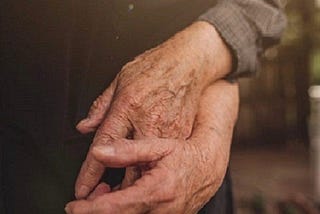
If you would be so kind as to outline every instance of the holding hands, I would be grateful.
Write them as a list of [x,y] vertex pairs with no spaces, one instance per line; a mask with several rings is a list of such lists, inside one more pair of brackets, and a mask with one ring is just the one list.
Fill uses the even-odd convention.
[[[94,131],[99,127],[86,159],[82,166],[76,185],[76,201],[69,203],[66,207],[67,214],[94,213],[195,213],[212,197],[219,187],[223,179],[228,163],[230,144],[238,108],[238,89],[236,84],[231,84],[224,81],[213,82],[225,76],[231,70],[231,57],[227,48],[213,27],[205,22],[197,22],[158,47],[144,53],[125,66],[111,85],[94,103],[87,118],[80,122],[77,127],[83,134]],[[104,183],[97,185],[106,167],[127,167],[126,175],[120,189],[112,192],[108,185]]]

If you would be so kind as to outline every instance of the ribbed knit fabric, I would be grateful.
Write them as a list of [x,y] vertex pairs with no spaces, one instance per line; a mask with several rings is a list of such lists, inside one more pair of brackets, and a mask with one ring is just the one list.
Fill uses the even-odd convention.
[[258,66],[258,57],[261,52],[272,45],[278,42],[286,25],[286,18],[282,10],[281,4],[279,0],[271,0],[267,1],[255,0],[220,0],[216,6],[210,9],[205,13],[199,17],[199,20],[206,21],[214,25],[226,43],[229,45],[233,52],[235,58],[234,62],[235,62],[233,71],[230,75],[230,77],[237,77],[250,75],[256,71]]

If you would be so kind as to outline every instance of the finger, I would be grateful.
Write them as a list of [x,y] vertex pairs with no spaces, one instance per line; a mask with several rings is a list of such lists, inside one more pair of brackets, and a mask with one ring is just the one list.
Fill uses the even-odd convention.
[[75,189],[75,195],[77,199],[85,198],[94,188],[98,183],[104,172],[105,166],[92,155],[92,148],[98,145],[103,145],[110,144],[114,138],[115,139],[125,138],[131,130],[131,125],[126,116],[123,110],[121,112],[121,108],[115,105],[111,106],[107,116],[99,128],[96,134],[91,147],[89,151],[86,159],[82,165],[81,169],[76,182]]
[[139,166],[130,166],[132,167],[127,167],[125,173],[124,177],[121,184],[121,189],[127,188],[128,187],[132,185],[133,185],[134,182],[141,177],[141,170]]
[[97,146],[93,147],[92,152],[95,158],[101,162],[106,166],[111,167],[124,167],[131,166],[143,163],[155,161],[160,159],[172,152],[176,144],[172,142],[168,142],[164,139],[157,139],[135,140],[130,140],[122,139],[120,140],[115,140],[112,145],[105,145]]
[[104,118],[110,106],[113,96],[117,80],[114,80],[111,84],[93,103],[86,118],[80,121],[76,126],[77,130],[84,134],[95,131],[98,126],[100,125]]
[[103,182],[101,183],[100,183],[88,197],[87,200],[91,201],[100,196],[105,195],[103,194],[107,193],[111,192],[111,187],[107,184]]
[[163,173],[157,176],[152,175],[159,173],[155,168],[154,172],[148,176],[145,176],[138,180],[134,185],[122,190],[106,194],[91,201],[84,200],[74,201],[67,204],[65,209],[68,214],[86,214],[93,213],[97,214],[101,213],[145,213],[149,211],[151,205],[153,200],[164,201],[168,200],[167,196],[168,197],[172,197],[166,193],[166,196],[153,197],[153,194],[157,194],[157,190],[163,190],[163,187],[165,178]]
[[80,172],[77,179],[75,187],[75,197],[78,199],[82,199],[87,197],[88,195],[93,189],[99,181],[103,174],[105,170],[105,166],[100,162],[95,159],[92,155],[90,151],[89,151],[85,161],[83,163],[81,167]]
[[[140,192],[134,191],[137,188],[129,187],[129,188],[112,193],[106,194],[95,200],[91,201],[82,200],[78,201],[74,201],[67,204],[65,209],[68,214],[89,214],[93,213],[97,214],[110,213],[124,213],[128,214],[133,213],[146,213],[139,210],[145,209],[142,204],[143,203],[138,204],[134,204],[136,198],[146,197],[141,194],[137,194]],[[121,192],[125,191],[126,193]],[[119,204],[121,201],[121,205]]]
[[[84,200],[77,200],[79,201],[75,201],[68,203],[65,207],[65,212],[68,214],[86,214],[93,213],[93,211],[92,211],[94,208],[93,203],[95,202]],[[96,212],[95,212],[96,214],[98,213]]]
[[225,81],[221,80],[208,87],[204,92],[200,100],[198,113],[195,120],[194,127],[191,138],[204,137],[212,137],[211,135],[217,136],[218,133],[221,137],[227,136],[231,136],[230,131],[232,132],[237,116],[238,112],[239,100],[239,93],[238,84]]

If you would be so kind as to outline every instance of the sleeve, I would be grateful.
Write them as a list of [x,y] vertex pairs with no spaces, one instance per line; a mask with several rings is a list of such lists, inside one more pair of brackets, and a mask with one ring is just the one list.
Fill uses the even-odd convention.
[[286,25],[286,18],[280,0],[219,0],[215,7],[211,8],[207,12],[200,16],[198,20],[206,21],[213,24],[224,40],[231,49],[234,57],[234,63],[233,70],[229,76],[229,78],[235,78],[243,76],[248,76],[254,73],[257,69],[259,61],[258,60],[259,55],[267,48],[278,43]]

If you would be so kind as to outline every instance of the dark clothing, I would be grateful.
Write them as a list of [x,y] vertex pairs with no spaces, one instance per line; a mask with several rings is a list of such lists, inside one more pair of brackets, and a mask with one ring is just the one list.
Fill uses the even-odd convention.
[[[125,0],[85,1],[81,0],[57,1],[32,1],[4,0],[1,4],[1,52],[0,107],[1,177],[0,181],[2,185],[0,207],[0,213],[46,213],[51,214],[63,213],[64,204],[73,199],[73,187],[76,176],[92,139],[92,135],[82,136],[74,130],[75,124],[86,115],[91,103],[112,80],[124,64],[143,51],[163,42],[175,33],[187,26],[203,14],[200,18],[214,24],[227,43],[232,48],[236,62],[232,76],[240,76],[256,69],[256,57],[260,49],[268,46],[278,39],[285,22],[277,1],[246,0],[222,1],[216,5],[216,1],[204,0],[149,0],[133,1]],[[206,206],[207,210],[217,209],[226,210],[232,207],[229,180],[228,176],[215,198]],[[116,170],[108,175],[108,182],[115,184],[121,180],[122,170]],[[232,213],[232,211],[219,211],[216,213]]]

